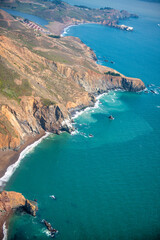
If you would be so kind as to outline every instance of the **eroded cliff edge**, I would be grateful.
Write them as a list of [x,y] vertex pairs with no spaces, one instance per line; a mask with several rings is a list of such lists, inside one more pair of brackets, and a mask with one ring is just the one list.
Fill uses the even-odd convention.
[[95,95],[105,92],[111,89],[122,89],[128,91],[139,91],[145,88],[144,83],[139,79],[126,77],[120,73],[110,68],[102,66],[97,64],[94,52],[77,38],[71,37],[67,37],[56,39],[34,31],[31,29],[26,29],[21,23],[17,21],[11,16],[0,9],[0,30],[1,34],[0,39],[0,147],[1,151],[13,150],[17,150],[26,142],[29,137],[38,135],[43,131],[47,131],[55,133],[60,133],[60,131],[71,131],[71,127],[66,122],[71,118],[69,110],[79,107],[80,108],[94,105],[95,99]]
[[0,237],[2,240],[3,234],[3,226],[4,222],[8,220],[9,216],[10,216],[17,211],[24,211],[27,213],[33,215],[31,216],[36,216],[36,213],[38,209],[37,204],[35,201],[30,201],[26,199],[25,198],[21,193],[13,192],[14,191],[6,192],[8,191],[4,191],[0,193]]

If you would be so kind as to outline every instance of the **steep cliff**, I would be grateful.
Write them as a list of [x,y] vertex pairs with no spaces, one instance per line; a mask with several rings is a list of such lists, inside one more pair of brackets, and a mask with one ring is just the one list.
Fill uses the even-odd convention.
[[89,105],[93,105],[95,101],[95,95],[113,89],[122,89],[128,91],[139,91],[145,88],[144,84],[140,79],[128,78],[114,70],[97,64],[94,52],[77,38],[71,37],[57,38],[52,38],[43,34],[39,34],[31,29],[26,29],[24,25],[17,21],[4,11],[0,10],[0,26],[0,30],[1,34],[0,39],[0,149],[6,150],[9,149],[18,149],[26,140],[30,136],[34,136],[38,134],[43,130],[55,133],[60,133],[60,131],[66,131],[70,132],[71,128],[66,123],[65,119],[70,119],[70,114],[68,110],[79,107],[85,107]]
[[22,210],[34,216],[36,215],[36,212],[38,209],[36,202],[27,200],[21,193],[14,192],[10,191],[12,192],[2,191],[4,192],[0,193],[0,237],[2,240],[3,232],[2,227],[4,223],[8,218],[11,214],[18,210]]
[[47,106],[42,104],[42,103],[38,97],[28,96],[23,96],[21,99],[20,104],[14,104],[10,103],[2,105],[0,111],[1,130],[0,137],[0,147],[4,150],[8,148],[16,150],[26,139],[28,136],[33,135],[39,134],[43,130],[55,133],[59,133],[61,131],[71,131],[66,124],[62,124],[65,118],[59,106],[57,105],[49,105]]

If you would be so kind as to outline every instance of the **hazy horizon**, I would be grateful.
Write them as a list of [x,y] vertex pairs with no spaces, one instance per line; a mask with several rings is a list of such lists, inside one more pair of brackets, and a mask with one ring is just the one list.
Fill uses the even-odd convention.
[[[63,0],[66,2],[73,5],[84,5],[90,7],[96,8],[109,6],[120,10],[126,10],[139,14],[142,12],[144,13],[144,8],[147,15],[160,16],[160,4],[157,2],[151,4],[151,2],[149,2],[153,0],[134,0],[130,1],[126,0],[101,0],[99,1],[95,0],[89,1],[91,0]],[[158,0],[159,1],[160,3],[160,0]]]

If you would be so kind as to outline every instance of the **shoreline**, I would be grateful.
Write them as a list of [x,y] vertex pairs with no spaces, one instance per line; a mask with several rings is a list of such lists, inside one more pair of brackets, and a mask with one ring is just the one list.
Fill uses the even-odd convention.
[[60,37],[64,37],[65,31],[69,29],[71,27],[82,25],[89,24],[96,24],[100,25],[100,23],[94,22],[76,22],[76,23],[71,21],[69,22],[63,23],[55,22],[51,22],[47,25],[46,26],[49,31],[53,34],[58,35],[60,35]]
[[67,34],[67,31],[72,27],[76,27],[81,25],[92,24],[98,24],[99,26],[99,23],[91,22],[86,23],[88,22],[83,22],[85,23],[81,23],[73,24],[75,23],[67,25],[62,28],[60,32],[60,37],[65,37],[65,34]]
[[[43,140],[43,138],[47,137],[49,133],[45,133],[45,131],[42,131],[41,133],[35,136],[30,136],[24,144],[22,144],[18,151],[10,150],[8,150],[4,151],[0,150],[0,159],[2,159],[0,169],[0,192],[6,184],[6,183],[10,178],[16,169],[19,165],[19,164],[22,158],[23,159],[26,154],[27,150],[30,151],[36,146]],[[87,24],[95,24],[99,25],[101,23],[91,22],[82,22],[76,23],[70,22],[66,23],[50,22],[48,26],[47,24],[46,26],[50,31],[50,28],[54,30],[55,25],[57,27],[56,29],[59,33],[61,37],[65,37],[65,34],[67,34],[68,29],[72,27]],[[71,111],[71,115],[72,115],[70,120],[77,118],[80,115],[85,111],[89,110],[91,108],[97,108],[99,105],[99,100],[102,96],[106,94],[111,90],[116,90],[114,89],[108,89],[108,91],[107,92],[101,93],[96,96],[96,100],[92,106],[78,107],[72,110]]]
[[35,136],[32,136],[28,137],[27,141],[22,145],[21,146],[18,151],[10,150],[2,151],[1,149],[0,154],[0,158],[2,159],[0,171],[0,191],[2,191],[8,181],[19,165],[21,161],[25,156],[28,152],[29,152],[36,146],[46,137],[50,134],[49,133],[45,133],[45,131],[42,131],[41,133]]
[[112,90],[107,90],[109,91],[100,94],[96,96],[96,100],[93,106],[88,106],[84,108],[78,109],[72,113],[70,114],[73,114],[71,118],[71,120],[73,120],[80,116],[81,115],[85,112],[89,111],[91,109],[95,109],[99,107],[100,103],[100,99],[111,91]]
[[[0,151],[0,158],[2,157],[6,163],[2,171],[0,168],[0,191],[2,191],[11,177],[19,166],[21,162],[21,160],[39,144],[44,139],[48,137],[51,133],[43,131],[38,135],[29,137],[27,141],[22,145],[18,151],[10,150],[4,151]],[[108,93],[109,92],[105,92],[96,96],[96,100],[93,106],[87,106],[84,108],[82,108],[76,109],[71,117],[71,121],[75,119],[86,111],[87,111],[93,108],[98,108],[99,106],[99,99]],[[72,131],[71,134],[72,136],[72,133],[75,131]]]
[[[17,152],[14,152],[14,150],[10,150],[10,153],[12,154],[8,154],[8,152],[4,152],[4,157],[5,159],[5,155],[12,155],[12,157],[10,157],[8,156],[9,163],[11,163],[8,167],[3,170],[4,174],[2,176],[1,170],[0,175],[0,190],[1,192],[6,185],[8,181],[14,173],[19,166],[24,157],[36,147],[44,139],[50,135],[52,133],[44,132],[44,131],[39,134],[41,135],[37,135],[34,137],[30,137],[20,148]],[[86,111],[90,110],[92,108],[98,108],[99,106],[99,99],[109,92],[105,92],[107,93],[103,93],[96,96],[96,100],[93,106],[86,106],[86,107],[75,111],[75,114],[72,116],[71,117],[70,121],[74,120],[76,118],[82,114]],[[3,216],[5,217],[0,220],[0,225],[2,225],[2,233],[0,230],[0,236],[2,239],[3,240],[7,240],[8,234],[8,230],[9,220],[12,215]],[[75,130],[71,132],[71,135],[74,135]],[[2,151],[0,152],[0,156],[1,158]]]
[[1,240],[7,240],[8,234],[8,230],[6,226],[6,222],[4,222],[3,227],[3,239]]

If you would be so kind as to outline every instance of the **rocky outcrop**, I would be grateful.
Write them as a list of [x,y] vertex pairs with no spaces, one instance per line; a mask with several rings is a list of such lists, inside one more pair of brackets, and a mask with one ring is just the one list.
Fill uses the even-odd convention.
[[36,202],[27,200],[21,193],[19,193],[11,191],[11,192],[4,191],[0,193],[0,238],[3,234],[3,232],[2,227],[5,221],[7,221],[9,216],[15,212],[16,211],[21,210],[19,211],[24,211],[33,216],[35,216],[38,209],[37,204]]
[[44,105],[40,99],[41,98],[37,98],[30,96],[32,97],[22,97],[20,105],[15,105],[11,104],[7,105],[1,105],[1,113],[0,118],[1,126],[4,130],[0,134],[0,148],[4,150],[8,148],[17,150],[16,149],[20,147],[28,136],[39,134],[43,130],[54,133],[60,133],[60,131],[66,131],[70,132],[71,130],[67,125],[62,122],[69,116],[65,112],[65,110],[63,114],[59,106],[52,103],[48,103],[49,105]]
[[[95,95],[96,94],[105,92],[112,89],[120,89],[128,91],[135,92],[143,90],[145,87],[144,83],[139,79],[126,77],[118,72],[112,69],[103,66],[97,65],[96,68],[96,73],[94,70],[90,69],[85,70],[87,69],[80,68],[76,66],[73,67],[64,65],[65,64],[58,64],[57,67],[57,71],[58,71],[66,77],[68,78],[72,78],[75,82],[81,86],[88,92],[91,94]],[[106,74],[109,70],[110,74]]]
[[21,193],[19,193],[11,191],[11,192],[4,191],[0,193],[0,214],[1,216],[6,214],[9,215],[9,213],[13,210],[19,210],[23,209],[24,210],[28,213],[34,216],[36,215],[36,211],[38,210],[36,202],[27,200]]
[[58,230],[54,229],[50,223],[45,220],[42,220],[42,223],[43,221],[47,229],[50,233],[52,238],[56,237],[55,236],[58,232]]
[[23,208],[24,208],[24,209],[27,213],[33,215],[31,216],[36,216],[37,209],[38,211],[37,205],[35,201],[31,201],[26,199],[25,202],[25,204]]

